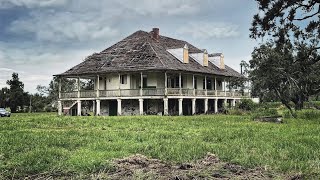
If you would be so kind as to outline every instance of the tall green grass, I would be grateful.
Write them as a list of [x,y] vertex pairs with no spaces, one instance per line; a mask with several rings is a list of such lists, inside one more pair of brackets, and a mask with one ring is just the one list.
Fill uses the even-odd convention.
[[262,166],[268,169],[285,173],[301,173],[312,176],[320,176],[320,121],[311,121],[300,119],[290,119],[284,124],[263,123],[251,121],[249,116],[214,115],[210,116],[170,117],[149,116],[123,117],[61,117],[51,114],[25,115],[21,114],[8,118],[0,118],[0,178],[22,177],[39,173],[48,173],[57,172],[83,174],[95,172],[104,169],[111,169],[110,160],[127,156],[138,153],[174,163],[192,161],[201,158],[208,152],[216,153],[223,160],[232,162],[248,167]]

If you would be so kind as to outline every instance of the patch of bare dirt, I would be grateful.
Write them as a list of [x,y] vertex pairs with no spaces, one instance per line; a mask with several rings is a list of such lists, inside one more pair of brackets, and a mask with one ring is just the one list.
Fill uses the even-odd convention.
[[197,161],[193,163],[186,163],[174,165],[161,161],[157,159],[150,159],[142,155],[138,154],[122,159],[118,159],[114,161],[115,171],[104,174],[105,175],[99,174],[93,178],[121,179],[165,179],[178,180],[201,179],[270,179],[279,178],[280,176],[273,174],[262,169],[263,168],[248,169],[238,165],[224,162],[220,161],[218,157],[213,154],[207,154],[204,158]]

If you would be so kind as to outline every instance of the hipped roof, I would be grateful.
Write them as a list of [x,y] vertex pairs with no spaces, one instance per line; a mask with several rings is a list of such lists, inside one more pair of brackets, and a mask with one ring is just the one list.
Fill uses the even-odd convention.
[[190,57],[189,59],[189,63],[184,63],[180,61],[167,51],[169,49],[182,48],[187,44],[190,53],[202,53],[203,51],[189,43],[185,41],[164,36],[160,36],[159,39],[154,39],[151,32],[145,32],[140,30],[132,34],[115,44],[99,53],[95,53],[89,56],[81,63],[62,73],[55,76],[75,76],[112,73],[117,72],[117,73],[121,72],[152,71],[183,71],[193,73],[201,73],[225,76],[229,76],[242,77],[242,75],[225,64],[225,69],[221,69],[210,62],[207,67],[202,66]]

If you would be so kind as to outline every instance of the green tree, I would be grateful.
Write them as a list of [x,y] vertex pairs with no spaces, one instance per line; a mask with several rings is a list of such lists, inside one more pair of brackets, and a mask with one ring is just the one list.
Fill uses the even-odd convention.
[[8,95],[9,101],[9,106],[11,110],[11,112],[16,112],[18,107],[18,106],[23,107],[25,103],[24,85],[19,79],[17,72],[12,74],[12,79],[7,81],[7,86],[8,84],[10,89],[9,92],[9,97]]
[[[252,54],[252,60],[250,60],[250,78],[252,82],[253,89],[253,93],[260,95],[263,94],[271,93],[275,94],[290,111],[293,115],[293,111],[290,105],[292,101],[295,105],[294,109],[299,110],[303,108],[303,103],[308,100],[309,97],[320,92],[320,78],[318,75],[320,72],[319,54],[306,45],[301,45],[300,47],[296,48],[289,44],[278,45],[273,42],[268,42],[255,49]],[[311,50],[314,54],[310,56],[310,52]]]
[[10,93],[8,88],[6,87],[5,87],[1,89],[0,92],[0,107],[4,107],[5,108],[9,106],[9,93]]
[[256,0],[258,5],[259,11],[253,18],[252,26],[250,29],[251,32],[250,37],[256,39],[266,37],[273,37],[277,44],[282,44],[291,41],[291,43],[298,43],[302,41],[305,41],[309,43],[313,49],[319,49],[320,29],[320,0]]

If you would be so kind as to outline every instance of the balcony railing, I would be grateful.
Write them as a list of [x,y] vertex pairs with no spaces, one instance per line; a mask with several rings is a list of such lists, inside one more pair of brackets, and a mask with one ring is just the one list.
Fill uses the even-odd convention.
[[83,90],[81,91],[80,92],[80,97],[82,98],[86,98],[95,97],[96,95],[96,91],[94,90]]
[[195,95],[201,96],[205,96],[206,94],[206,90],[202,89],[196,89],[195,91]]
[[150,89],[143,89],[142,92],[143,96],[163,96],[165,93],[165,88],[152,88]]
[[167,88],[167,94],[170,95],[180,95],[180,88]]
[[71,92],[61,92],[61,97],[62,99],[69,98],[74,98],[78,97],[78,92],[77,91],[73,91]]
[[[147,89],[123,89],[103,90],[99,90],[99,97],[127,97],[148,96],[163,96],[167,95],[170,96],[198,96],[219,97],[249,97],[249,93],[243,93],[236,91],[226,91],[217,90],[193,89],[167,88],[167,94],[165,94],[165,88],[149,88]],[[78,98],[80,95],[80,98],[94,98],[98,97],[97,92],[97,90],[81,90],[80,92],[76,91],[68,92],[61,92],[61,99],[63,99]]]

